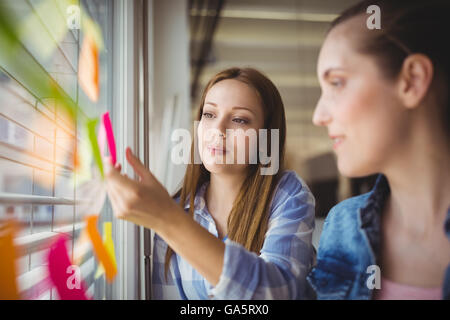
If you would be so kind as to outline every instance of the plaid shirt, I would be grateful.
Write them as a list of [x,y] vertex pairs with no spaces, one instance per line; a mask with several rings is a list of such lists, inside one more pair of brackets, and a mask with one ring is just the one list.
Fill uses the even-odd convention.
[[[306,278],[315,260],[315,251],[312,245],[312,235],[314,228],[314,217],[315,199],[307,186],[294,171],[285,171],[279,183],[270,208],[270,215],[268,229],[262,249],[259,255],[249,251],[239,244],[227,238],[223,240],[225,244],[224,265],[217,285],[213,286],[205,279],[185,260],[175,253],[172,257],[166,282],[164,275],[164,261],[167,245],[165,241],[156,234],[154,238],[153,257],[152,289],[154,299],[233,299],[237,300],[254,299],[303,299],[308,297]],[[209,182],[205,182],[198,191],[194,201],[194,219],[212,234],[218,236],[216,225],[205,204],[204,193]],[[184,210],[189,208],[188,200]]]

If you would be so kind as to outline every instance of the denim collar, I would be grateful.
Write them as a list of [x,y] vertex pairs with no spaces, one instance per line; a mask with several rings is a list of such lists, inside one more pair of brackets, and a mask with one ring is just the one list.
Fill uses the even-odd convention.
[[[381,238],[381,214],[387,198],[390,193],[390,189],[387,178],[380,173],[377,178],[374,186],[364,206],[359,209],[359,214],[360,228],[366,235],[370,246],[373,251],[374,259],[377,260],[380,254]],[[450,242],[450,208],[448,208],[447,213],[446,220],[444,224],[444,230]]]

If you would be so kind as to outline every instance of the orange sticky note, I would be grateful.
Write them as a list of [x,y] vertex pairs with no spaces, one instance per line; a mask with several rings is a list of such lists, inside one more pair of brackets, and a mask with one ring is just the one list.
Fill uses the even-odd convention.
[[98,215],[91,215],[86,217],[86,224],[87,232],[92,243],[94,253],[99,261],[103,266],[105,273],[106,279],[111,283],[117,273],[117,268],[115,263],[113,259],[109,253],[107,248],[103,242],[101,237],[98,231],[97,227]]
[[[114,245],[112,237],[112,222],[104,222],[103,227],[103,242],[112,260],[115,267],[117,266],[116,262],[115,255]],[[95,279],[97,279],[104,273],[104,269],[102,264],[100,264],[97,269],[95,276]]]
[[16,262],[17,252],[14,243],[14,236],[16,231],[16,227],[14,221],[8,221],[2,226],[0,226],[0,256],[1,260],[0,265],[0,300],[16,300],[20,299],[17,285]]
[[86,94],[92,101],[97,102],[99,97],[99,51],[98,46],[93,37],[88,34],[86,34],[84,38],[80,55],[78,75],[79,83],[83,90]]

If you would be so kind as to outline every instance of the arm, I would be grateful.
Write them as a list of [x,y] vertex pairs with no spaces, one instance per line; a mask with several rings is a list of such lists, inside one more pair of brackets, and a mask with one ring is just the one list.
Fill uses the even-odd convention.
[[173,250],[187,261],[210,283],[217,284],[223,267],[223,261],[225,246],[223,242],[215,237],[191,218],[170,196],[166,190],[132,153],[130,149],[127,149],[127,159],[140,178],[139,182],[120,174],[120,170],[107,169],[107,184],[108,194],[116,217],[126,220],[153,230],[161,236]]
[[188,215],[182,210],[176,217],[157,230],[155,230],[167,243],[174,251],[184,259],[204,277],[209,282],[215,285],[219,282],[219,278],[223,267],[225,247],[224,243],[209,232],[195,221]]
[[310,269],[313,261],[313,251],[311,241],[314,224],[314,200],[309,190],[299,187],[282,190],[277,199],[277,205],[273,208],[265,241],[260,255],[250,252],[235,242],[227,240],[224,259],[224,267],[218,285],[207,288],[212,298],[223,299],[306,299],[307,289],[306,276]]
[[297,181],[296,187],[289,192],[283,191],[282,195],[272,212],[266,239],[260,256],[248,251],[238,244],[228,240],[224,243],[215,237],[186,214],[182,208],[176,204],[156,178],[127,149],[127,159],[141,178],[139,183],[121,175],[117,170],[111,170],[107,175],[108,191],[114,211],[117,217],[154,230],[182,257],[190,264],[211,284],[210,291],[212,296],[223,298],[245,299],[256,298],[292,298],[301,297],[305,284],[306,273],[309,269],[312,251],[311,236],[314,225],[314,201],[310,192]]

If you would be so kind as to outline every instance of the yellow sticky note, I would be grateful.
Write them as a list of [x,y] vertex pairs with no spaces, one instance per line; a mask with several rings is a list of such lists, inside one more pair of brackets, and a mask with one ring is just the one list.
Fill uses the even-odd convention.
[[[114,246],[112,236],[112,222],[104,222],[103,227],[103,240],[107,251],[111,258],[115,268],[117,268]],[[100,263],[98,267],[95,275],[95,279],[98,279],[102,274],[103,276],[104,270],[103,265]]]

